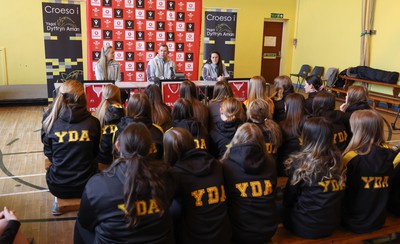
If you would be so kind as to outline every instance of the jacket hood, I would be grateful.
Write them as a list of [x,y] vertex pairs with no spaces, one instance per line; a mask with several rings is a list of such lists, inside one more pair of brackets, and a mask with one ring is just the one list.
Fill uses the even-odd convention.
[[342,122],[344,118],[344,112],[337,110],[328,110],[330,111],[326,111],[321,115],[325,118],[333,123]]
[[182,119],[184,120],[174,120],[173,123],[173,127],[177,127],[186,129],[187,130],[195,137],[199,135],[200,133],[200,126],[201,128],[200,122],[199,122],[196,120],[186,119]]
[[174,166],[175,167],[180,169],[188,173],[196,176],[200,176],[209,175],[212,171],[215,164],[216,163],[218,163],[214,157],[213,157],[205,151],[197,149],[193,149],[184,153],[180,160],[178,160]]
[[222,121],[218,121],[216,124],[216,126],[218,133],[223,134],[225,137],[229,138],[233,138],[234,134],[236,133],[237,129],[241,123],[241,121],[239,120],[235,120],[233,121],[226,122]]
[[152,125],[152,121],[150,119],[144,118],[133,118],[126,116],[121,118],[120,125],[122,125],[122,128],[124,128],[129,124],[134,122],[138,123],[142,123],[147,126],[146,127],[150,128]]
[[234,146],[230,148],[229,159],[233,162],[237,164],[242,168],[245,173],[250,174],[256,174],[261,172],[265,166],[267,158],[265,154],[263,153],[261,148],[257,145],[253,144],[241,144],[243,145]]
[[76,123],[81,121],[87,118],[91,115],[87,110],[86,106],[82,105],[70,104],[67,105],[60,109],[59,117],[60,119],[69,123]]
[[359,110],[371,109],[370,105],[366,102],[359,102],[354,104],[353,104],[346,109],[346,112],[351,112]]
[[124,116],[124,112],[122,106],[118,104],[110,104],[107,108],[105,115],[105,118],[106,124],[114,124],[118,123],[123,116]]

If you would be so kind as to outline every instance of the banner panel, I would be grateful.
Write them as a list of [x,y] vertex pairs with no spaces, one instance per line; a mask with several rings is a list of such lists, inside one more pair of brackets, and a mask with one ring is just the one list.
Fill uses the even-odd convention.
[[43,2],[42,4],[44,39],[45,49],[46,71],[48,96],[49,98],[53,97],[53,92],[55,89],[54,83],[61,83],[69,79],[83,80],[83,65],[82,50],[81,19],[80,4],[67,3],[65,4],[59,3]]
[[200,42],[202,0],[151,0],[147,1],[141,0],[87,0],[88,44],[88,79],[95,79],[94,65],[100,57],[101,49],[103,45],[112,45],[115,49],[115,58],[121,65],[121,81],[146,81],[146,70],[148,61],[156,56],[160,43],[168,45],[171,59],[176,63],[176,73],[184,73],[187,79],[198,80],[198,73]]
[[237,14],[236,10],[232,9],[206,9],[205,13],[204,42],[204,58],[203,63],[207,61],[213,51],[218,51],[221,55],[222,60],[225,65],[230,77],[234,78],[234,65],[235,51],[236,29]]

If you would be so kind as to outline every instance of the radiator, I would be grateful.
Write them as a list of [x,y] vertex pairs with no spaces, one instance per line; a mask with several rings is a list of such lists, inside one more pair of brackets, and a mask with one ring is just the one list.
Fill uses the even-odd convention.
[[8,85],[7,67],[6,58],[6,52],[5,54],[6,49],[4,47],[0,47],[0,85]]

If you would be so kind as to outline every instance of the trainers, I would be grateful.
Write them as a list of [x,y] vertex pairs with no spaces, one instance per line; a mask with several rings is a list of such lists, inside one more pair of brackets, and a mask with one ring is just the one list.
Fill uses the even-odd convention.
[[54,201],[52,209],[52,214],[53,216],[57,216],[62,215],[62,212],[59,211],[58,202]]

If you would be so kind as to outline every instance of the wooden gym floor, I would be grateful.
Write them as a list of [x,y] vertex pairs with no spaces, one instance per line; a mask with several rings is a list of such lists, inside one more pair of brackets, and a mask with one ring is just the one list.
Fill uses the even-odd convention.
[[[51,214],[51,209],[53,201],[53,197],[48,191],[45,176],[43,148],[40,138],[40,132],[42,115],[44,110],[44,106],[33,106],[29,107],[0,107],[0,190],[0,209],[4,206],[15,210],[17,215],[22,223],[21,229],[26,238],[34,238],[34,243],[73,243],[73,233],[76,216],[76,212],[69,213],[56,217]],[[391,143],[395,146],[400,138],[400,131],[394,130]],[[393,115],[383,114],[388,122],[392,123],[394,119]]]

